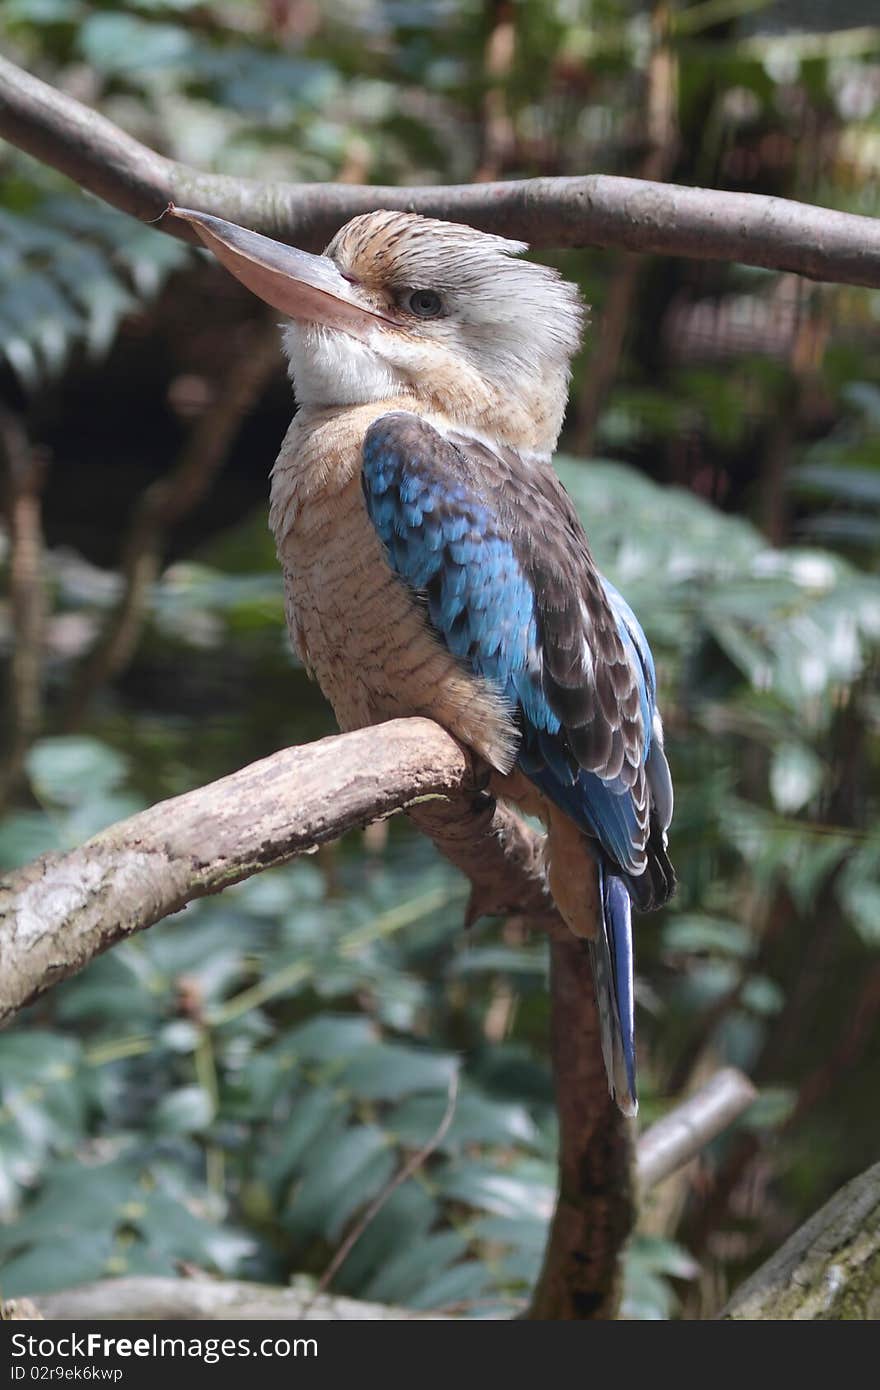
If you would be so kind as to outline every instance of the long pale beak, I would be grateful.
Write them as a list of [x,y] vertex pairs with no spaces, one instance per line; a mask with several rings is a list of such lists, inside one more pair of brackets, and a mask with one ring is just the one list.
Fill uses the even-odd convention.
[[328,257],[305,252],[208,214],[176,207],[170,203],[166,215],[190,222],[203,243],[232,274],[261,299],[290,318],[341,329],[360,336],[393,319],[363,302],[355,289]]

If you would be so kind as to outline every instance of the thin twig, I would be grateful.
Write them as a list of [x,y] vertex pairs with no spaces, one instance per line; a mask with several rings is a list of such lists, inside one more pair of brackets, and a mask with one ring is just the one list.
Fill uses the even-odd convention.
[[302,1317],[307,1318],[316,1300],[325,1293],[354,1246],[397,1189],[420,1169],[443,1140],[453,1119],[458,1096],[459,1074],[457,1069],[450,1078],[446,1107],[438,1127],[423,1147],[413,1154],[409,1158],[368,1206],[338,1248],[320,1279],[313,1295],[303,1308]]
[[205,497],[243,422],[281,361],[277,330],[273,323],[263,319],[244,352],[237,351],[218,388],[216,396],[193,429],[172,471],[149,486],[137,504],[120,560],[124,591],[91,651],[86,656],[73,681],[61,722],[67,732],[79,727],[96,690],[124,670],[133,655],[142,628],[151,586],[159,576],[166,533]]

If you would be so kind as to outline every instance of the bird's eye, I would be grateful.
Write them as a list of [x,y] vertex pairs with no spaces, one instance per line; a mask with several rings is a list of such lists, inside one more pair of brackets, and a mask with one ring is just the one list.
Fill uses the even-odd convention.
[[443,311],[443,303],[440,295],[435,291],[428,289],[418,289],[409,293],[406,299],[406,306],[412,313],[421,318],[429,318],[438,317]]

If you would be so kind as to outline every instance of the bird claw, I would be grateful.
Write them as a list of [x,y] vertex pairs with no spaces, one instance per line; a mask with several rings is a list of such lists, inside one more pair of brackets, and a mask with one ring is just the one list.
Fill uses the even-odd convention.
[[472,776],[470,781],[463,789],[466,795],[471,795],[477,800],[481,799],[489,792],[492,774],[492,768],[481,760],[474,759],[472,767]]

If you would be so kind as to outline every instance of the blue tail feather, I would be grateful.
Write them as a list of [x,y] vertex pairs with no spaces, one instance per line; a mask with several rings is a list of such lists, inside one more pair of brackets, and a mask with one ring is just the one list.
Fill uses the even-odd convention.
[[638,1109],[635,1070],[633,958],[630,898],[623,880],[599,864],[600,908],[599,934],[596,940],[589,943],[599,1013],[602,1050],[611,1094],[624,1114],[634,1115]]

